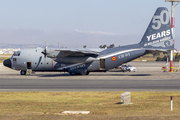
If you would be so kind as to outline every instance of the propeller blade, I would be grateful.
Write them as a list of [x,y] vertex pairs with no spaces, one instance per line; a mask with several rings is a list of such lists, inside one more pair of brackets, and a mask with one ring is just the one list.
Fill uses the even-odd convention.
[[40,53],[44,54],[44,58],[46,58],[47,54],[47,49],[46,51],[47,47],[45,47],[43,51]]

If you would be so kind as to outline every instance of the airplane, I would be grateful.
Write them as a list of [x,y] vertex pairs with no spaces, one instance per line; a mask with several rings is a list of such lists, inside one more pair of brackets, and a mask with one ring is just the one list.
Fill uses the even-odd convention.
[[3,62],[4,66],[8,67],[15,70],[20,70],[20,75],[26,75],[30,69],[33,72],[43,71],[60,72],[67,72],[71,75],[87,75],[91,72],[104,72],[114,68],[123,64],[129,62],[146,54],[151,53],[157,51],[169,52],[170,50],[174,50],[174,42],[173,40],[169,14],[168,9],[164,7],[159,7],[155,12],[146,31],[144,35],[139,43],[123,46],[105,49],[99,49],[79,48],[75,49],[59,48],[50,48],[46,47],[44,48],[28,49],[24,49],[19,51],[15,51],[11,58],[6,60]]

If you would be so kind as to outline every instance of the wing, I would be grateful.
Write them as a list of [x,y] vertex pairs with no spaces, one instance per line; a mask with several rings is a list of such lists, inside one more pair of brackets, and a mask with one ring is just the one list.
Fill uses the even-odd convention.
[[95,55],[99,55],[100,51],[101,53],[100,49],[63,49],[59,50],[55,50],[61,52],[66,56],[80,56]]
[[105,49],[91,49],[83,48],[81,49],[48,49],[43,51],[47,51],[45,52],[41,52],[46,55],[48,56],[46,57],[54,58],[58,58],[72,56],[70,57],[74,56],[78,56],[76,57],[83,56],[98,56],[101,51]]

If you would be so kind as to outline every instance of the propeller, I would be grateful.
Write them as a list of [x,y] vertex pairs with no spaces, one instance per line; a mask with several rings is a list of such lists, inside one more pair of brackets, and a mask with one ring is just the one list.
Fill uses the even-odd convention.
[[47,50],[46,41],[45,39],[45,46],[44,50],[40,53],[44,54],[44,58],[46,58],[47,52],[46,48]]
[[47,54],[47,45],[41,53],[44,54],[44,58],[46,58]]

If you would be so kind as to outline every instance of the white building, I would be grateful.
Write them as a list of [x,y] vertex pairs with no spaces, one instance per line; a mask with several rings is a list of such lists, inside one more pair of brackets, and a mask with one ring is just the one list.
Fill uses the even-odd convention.
[[16,49],[10,48],[6,48],[8,49],[0,49],[0,54],[13,54],[14,51],[16,51],[20,50],[20,48]]

